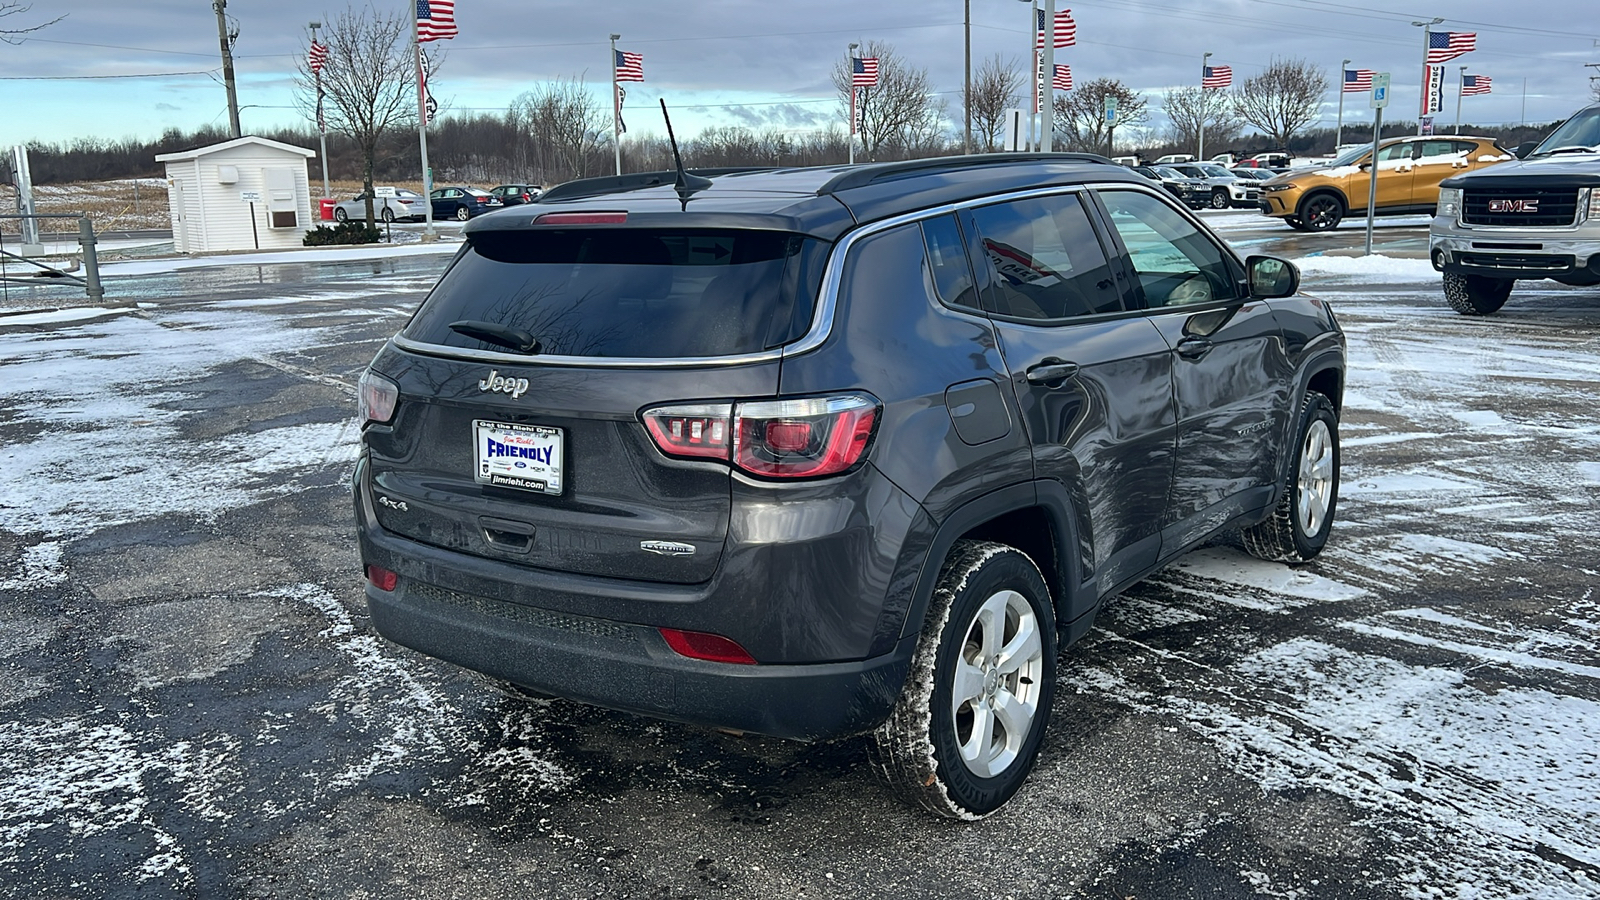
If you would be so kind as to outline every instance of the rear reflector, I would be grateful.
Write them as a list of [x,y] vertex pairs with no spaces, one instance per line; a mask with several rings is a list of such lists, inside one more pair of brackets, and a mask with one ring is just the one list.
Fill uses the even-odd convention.
[[594,224],[622,224],[626,222],[627,212],[561,212],[559,213],[548,213],[538,216],[532,223],[538,225],[553,225],[562,224],[571,225]]
[[672,650],[685,657],[715,662],[748,665],[755,665],[756,661],[737,643],[728,638],[713,634],[665,628],[658,629]]
[[381,590],[387,592],[393,591],[397,585],[398,579],[397,573],[374,565],[367,565],[366,570],[366,577],[371,584]]

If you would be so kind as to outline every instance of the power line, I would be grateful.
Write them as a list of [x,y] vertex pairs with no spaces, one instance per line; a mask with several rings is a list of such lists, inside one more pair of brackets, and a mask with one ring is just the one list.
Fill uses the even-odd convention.
[[0,80],[30,80],[53,81],[80,80],[125,79],[213,75],[216,69],[199,71],[119,74],[98,75],[60,76],[0,76]]

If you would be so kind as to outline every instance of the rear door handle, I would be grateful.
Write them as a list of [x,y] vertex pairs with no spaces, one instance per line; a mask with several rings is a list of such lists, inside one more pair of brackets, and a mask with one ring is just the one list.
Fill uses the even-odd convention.
[[1178,342],[1175,349],[1179,356],[1186,359],[1195,360],[1199,359],[1211,351],[1215,345],[1207,338],[1191,336],[1183,339]]
[[1078,374],[1080,368],[1078,364],[1056,358],[1050,357],[1027,369],[1025,375],[1028,382],[1033,384],[1054,387]]

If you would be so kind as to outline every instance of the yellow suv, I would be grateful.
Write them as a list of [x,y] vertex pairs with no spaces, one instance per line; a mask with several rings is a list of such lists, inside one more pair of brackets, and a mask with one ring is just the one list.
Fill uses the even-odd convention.
[[[1433,214],[1443,179],[1514,158],[1492,138],[1450,135],[1391,139],[1381,143],[1378,152],[1376,215]],[[1370,146],[1350,149],[1325,166],[1287,172],[1261,183],[1260,206],[1264,214],[1280,218],[1296,230],[1317,231],[1333,229],[1348,214],[1366,214],[1372,152]]]

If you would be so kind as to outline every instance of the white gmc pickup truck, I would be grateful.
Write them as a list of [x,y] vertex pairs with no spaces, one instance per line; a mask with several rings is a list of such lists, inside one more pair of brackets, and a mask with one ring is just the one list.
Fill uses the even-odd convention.
[[1435,268],[1443,272],[1444,296],[1451,307],[1464,315],[1486,315],[1503,307],[1516,280],[1549,278],[1569,285],[1600,286],[1600,106],[1599,102],[1576,113],[1536,147],[1517,155],[1522,158],[1444,180],[1430,231],[1430,257]]

